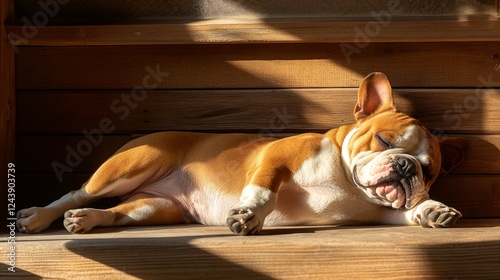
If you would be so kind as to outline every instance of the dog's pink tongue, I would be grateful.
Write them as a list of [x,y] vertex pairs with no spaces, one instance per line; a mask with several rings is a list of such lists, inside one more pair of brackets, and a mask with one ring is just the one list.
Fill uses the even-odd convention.
[[388,201],[392,202],[392,206],[395,208],[398,208],[405,204],[405,196],[404,192],[399,191],[397,187],[390,183],[380,183],[376,188],[376,192],[379,196],[387,199]]

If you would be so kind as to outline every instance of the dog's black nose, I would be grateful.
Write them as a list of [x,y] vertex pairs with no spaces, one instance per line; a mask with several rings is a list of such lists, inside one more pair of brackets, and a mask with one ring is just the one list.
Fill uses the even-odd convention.
[[400,174],[404,177],[409,177],[414,175],[416,171],[416,167],[414,161],[411,160],[411,159],[404,157],[398,157],[396,161],[397,163],[397,167]]

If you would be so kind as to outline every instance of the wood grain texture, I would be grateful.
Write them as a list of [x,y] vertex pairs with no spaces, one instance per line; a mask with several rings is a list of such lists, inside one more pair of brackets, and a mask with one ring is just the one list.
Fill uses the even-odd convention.
[[475,218],[481,218],[485,217],[489,218],[498,217],[500,212],[500,196],[498,193],[500,186],[500,177],[497,173],[496,175],[450,175],[438,177],[431,188],[429,194],[431,198],[456,208],[466,217]]
[[[52,134],[63,133],[81,134],[82,130],[100,129],[103,119],[107,122],[112,133],[145,133],[155,131],[175,130],[190,131],[214,131],[253,132],[271,136],[275,133],[313,131],[323,131],[353,122],[352,111],[357,99],[357,89],[288,89],[286,90],[212,90],[152,91],[142,94],[136,100],[132,91],[104,91],[72,92],[58,91],[18,92],[18,132],[23,134],[34,133]],[[415,117],[436,133],[454,133],[493,134],[500,133],[499,90],[450,90],[430,89],[426,90],[398,89],[395,102],[399,110]]]
[[[183,226],[101,229],[96,229],[93,233],[82,235],[72,235],[62,230],[54,230],[38,235],[22,235],[18,237],[17,250],[19,257],[17,263],[18,277],[62,278],[67,279],[174,279],[237,279],[316,279],[377,278],[392,279],[411,278],[448,278],[489,279],[497,277],[500,272],[500,237],[498,220],[461,220],[454,229],[428,229],[417,227],[370,226],[366,227],[286,227],[265,229],[262,235],[242,237],[232,234],[226,227],[208,227],[192,225]],[[0,273],[2,277],[10,276],[8,270],[2,269]]]
[[[108,23],[126,19],[130,21],[153,19],[161,20],[176,19],[194,20],[219,18],[237,18],[242,19],[255,18],[266,18],[301,17],[303,22],[305,17],[312,17],[316,18],[325,17],[347,20],[352,20],[353,15],[369,17],[373,17],[373,13],[382,11],[392,7],[391,17],[418,15],[431,15],[435,16],[446,15],[459,15],[463,18],[482,14],[493,15],[497,13],[495,4],[496,0],[487,0],[468,2],[463,2],[459,0],[448,0],[437,3],[432,0],[422,0],[417,2],[409,1],[401,1],[373,0],[369,2],[362,0],[352,0],[348,2],[340,0],[308,2],[283,0],[265,1],[245,1],[235,2],[231,0],[213,0],[206,2],[194,0],[170,1],[155,0],[143,1],[131,1],[124,3],[119,0],[108,0],[104,2],[97,0],[72,0],[70,5],[66,5],[56,14],[51,15],[49,21],[51,25],[66,21],[72,21],[84,19],[88,22],[101,21]],[[37,0],[23,0],[16,4],[16,19],[20,20],[23,16],[31,19],[40,10]]]
[[151,74],[147,67],[169,75],[156,82],[152,80],[146,81],[157,89],[163,89],[280,88],[358,87],[361,80],[368,74],[374,71],[381,71],[387,74],[393,87],[427,88],[431,87],[450,88],[464,87],[475,88],[490,88],[498,85],[500,71],[494,71],[500,62],[500,42],[482,42],[475,43],[372,43],[349,56],[344,54],[339,44],[299,44],[199,45],[76,47],[33,47],[21,48],[16,58],[16,78],[17,88],[21,90],[64,90],[131,89],[143,85],[146,77]]
[[30,36],[33,31],[28,32],[25,25],[8,25],[8,32],[18,35],[11,41],[14,45],[25,46],[76,46],[99,45],[146,45],[169,44],[222,43],[282,43],[315,42],[329,43],[347,42],[363,44],[373,42],[447,42],[500,41],[500,20],[490,16],[477,19],[435,18],[405,18],[393,19],[391,15],[379,15],[379,19],[371,17],[360,19],[330,19],[326,18],[314,19],[220,19],[206,20],[143,24],[73,25],[37,26],[31,27],[36,29],[36,36]]

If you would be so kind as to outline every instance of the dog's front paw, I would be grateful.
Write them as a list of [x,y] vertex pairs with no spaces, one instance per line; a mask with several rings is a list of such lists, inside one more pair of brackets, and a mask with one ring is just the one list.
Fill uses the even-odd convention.
[[256,234],[262,229],[263,223],[255,213],[251,209],[247,208],[239,208],[230,210],[228,217],[226,221],[230,229],[235,233],[242,235]]
[[455,223],[458,219],[462,217],[461,213],[455,209],[447,206],[441,203],[434,201],[430,201],[427,203],[421,209],[420,213],[417,214],[417,217],[421,226],[431,228],[442,228],[449,227]]

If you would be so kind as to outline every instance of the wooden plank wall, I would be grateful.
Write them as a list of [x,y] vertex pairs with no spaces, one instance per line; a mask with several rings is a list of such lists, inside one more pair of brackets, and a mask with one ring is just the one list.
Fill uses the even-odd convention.
[[[17,98],[16,162],[18,167],[18,208],[46,204],[72,189],[78,188],[99,165],[119,147],[137,135],[166,130],[257,133],[267,136],[281,136],[309,131],[323,132],[330,128],[353,122],[352,111],[356,98],[356,88],[363,77],[373,71],[382,71],[388,75],[396,92],[396,102],[399,109],[418,118],[435,133],[467,138],[470,142],[470,149],[462,165],[451,174],[439,179],[432,191],[434,197],[458,208],[468,217],[500,217],[500,44],[498,0],[478,1],[465,4],[457,0],[408,2],[390,1],[333,1],[304,4],[300,1],[251,1],[218,0],[213,2],[181,1],[91,1],[76,0],[51,6],[35,0],[17,2],[14,15],[13,0],[2,3],[2,21],[11,18],[7,32],[2,29],[2,40],[8,35],[19,48],[15,58],[16,92],[14,97],[13,68],[3,61],[12,61],[13,50],[6,51],[6,43],[2,41],[2,131],[7,133],[3,159],[12,158],[14,114],[7,120],[5,112],[12,112]],[[360,38],[358,30],[369,28],[374,17],[380,25],[371,27],[376,36]],[[42,10],[48,13],[46,18],[40,17]]]
[[[142,46],[32,47],[21,47],[16,57],[16,79],[18,110],[17,137],[17,158],[19,177],[20,207],[45,204],[83,183],[91,172],[119,147],[136,135],[165,130],[256,133],[273,136],[311,131],[323,132],[330,128],[353,122],[352,111],[356,98],[356,88],[363,77],[373,71],[382,71],[387,74],[396,92],[396,104],[400,110],[418,118],[436,133],[464,137],[470,140],[470,148],[462,165],[451,174],[438,180],[431,192],[432,196],[461,210],[466,217],[500,217],[500,42],[444,43],[371,43],[347,59],[340,44],[305,43],[301,44],[234,44]],[[57,176],[54,166],[65,171]]]

